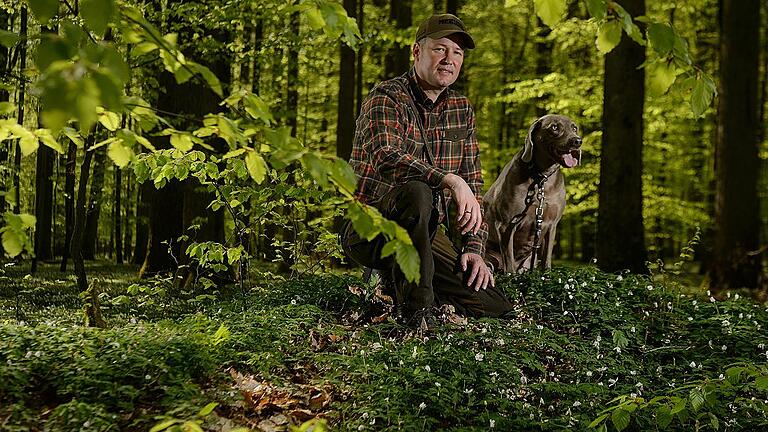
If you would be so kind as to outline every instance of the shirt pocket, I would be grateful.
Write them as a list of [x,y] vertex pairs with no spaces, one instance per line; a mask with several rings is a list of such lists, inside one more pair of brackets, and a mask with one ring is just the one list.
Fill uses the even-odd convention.
[[466,128],[447,128],[442,131],[440,156],[442,168],[455,172],[457,172],[460,166],[464,150],[464,145],[468,135],[468,132]]

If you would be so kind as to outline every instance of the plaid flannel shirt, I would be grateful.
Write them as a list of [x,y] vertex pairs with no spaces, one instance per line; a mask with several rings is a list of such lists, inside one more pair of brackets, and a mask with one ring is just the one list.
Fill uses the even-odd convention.
[[[450,89],[444,90],[433,104],[416,82],[415,68],[410,71],[396,78],[382,82],[374,88],[363,103],[357,122],[350,164],[356,173],[358,181],[356,196],[362,202],[374,205],[388,192],[397,186],[413,180],[423,181],[439,194],[445,206],[437,204],[440,222],[448,221],[449,216],[445,214],[451,203],[450,191],[441,191],[442,180],[450,172],[462,177],[476,196],[482,212],[482,194],[483,185],[476,134],[474,112],[467,98]],[[488,232],[485,220],[476,235],[464,235],[461,242],[464,253],[476,253],[483,256]],[[422,136],[416,115],[421,116],[426,137]],[[414,101],[419,113],[414,113],[409,99]],[[448,225],[455,224],[455,207],[453,212]]]

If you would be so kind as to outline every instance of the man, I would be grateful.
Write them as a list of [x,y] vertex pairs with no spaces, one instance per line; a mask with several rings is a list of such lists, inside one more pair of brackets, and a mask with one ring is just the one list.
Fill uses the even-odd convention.
[[[412,69],[399,77],[380,83],[371,92],[363,104],[358,118],[350,163],[358,178],[357,199],[377,208],[384,216],[397,222],[408,231],[420,258],[420,282],[408,283],[392,259],[380,259],[381,251],[386,241],[380,237],[368,243],[347,226],[341,236],[346,253],[360,264],[381,270],[385,279],[390,271],[396,287],[397,300],[409,324],[420,327],[435,325],[433,307],[438,304],[453,304],[460,313],[472,316],[499,316],[511,310],[512,305],[496,287],[492,271],[483,260],[487,226],[483,220],[481,200],[482,181],[473,109],[466,98],[448,87],[457,80],[464,58],[464,50],[475,46],[463,23],[453,14],[431,16],[420,25],[412,49],[414,64]],[[460,233],[459,249],[438,226],[443,224],[449,233]]]

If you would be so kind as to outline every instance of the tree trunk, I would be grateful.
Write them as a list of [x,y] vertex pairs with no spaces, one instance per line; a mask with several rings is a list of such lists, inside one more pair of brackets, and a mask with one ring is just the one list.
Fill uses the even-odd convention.
[[93,171],[93,177],[91,184],[84,238],[83,243],[83,258],[89,260],[95,259],[98,240],[98,228],[104,185],[104,179],[106,167],[106,147],[101,147],[95,150],[94,160],[95,164]]
[[[10,50],[0,43],[0,76],[8,76],[12,68],[10,54]],[[11,16],[4,8],[0,8],[0,30],[11,32],[13,29]],[[7,166],[10,152],[8,143],[0,143],[0,165]],[[0,102],[6,102],[10,101],[10,92],[4,88],[0,88]],[[0,213],[6,212],[6,200],[5,195],[0,195]],[[3,190],[7,190],[6,183],[6,173],[0,174],[0,186]]]
[[[646,273],[647,254],[645,245],[642,209],[642,157],[643,135],[644,69],[639,67],[645,60],[645,49],[623,34],[620,44],[605,57],[603,115],[603,132],[600,175],[597,244],[598,265],[602,270],[611,272],[626,269],[640,273]],[[634,17],[645,15],[645,0],[625,0],[621,5]]]
[[87,325],[100,328],[107,327],[101,315],[98,297],[98,293],[95,287],[89,287],[82,254],[83,239],[84,235],[86,218],[86,207],[87,209],[86,196],[87,185],[90,174],[90,166],[94,151],[86,151],[86,152],[81,168],[76,207],[71,252],[79,291],[84,297]]
[[[20,35],[21,39],[19,47],[19,76],[24,76],[24,69],[26,68],[27,54],[27,34],[28,16],[26,6],[22,6],[21,11]],[[20,181],[21,159],[21,152],[17,141],[14,157],[14,166],[13,183],[15,194],[14,213],[20,214]],[[26,88],[26,81],[22,78],[19,83],[17,102],[17,109],[18,113],[17,122],[23,125],[24,119],[25,96]]]
[[758,99],[759,39],[754,36],[760,33],[760,0],[721,0],[720,83],[718,113],[718,131],[715,160],[716,183],[715,210],[715,249],[710,275],[711,286],[715,290],[742,288],[758,288],[762,271],[761,256],[758,252],[760,223],[757,186],[759,179],[760,160],[758,154],[759,107]]
[[[362,44],[358,46],[356,72],[356,91],[355,117],[356,119],[359,115],[363,98],[363,60],[365,45]],[[365,16],[364,11],[364,6],[365,0],[357,0],[358,7],[357,18],[358,27],[361,33],[364,34]]]
[[123,261],[123,243],[122,228],[123,224],[122,205],[122,172],[119,167],[115,167],[114,172],[114,201],[113,205],[114,213],[113,230],[115,242],[114,243],[115,261],[120,265]]
[[[355,123],[355,52],[348,46],[342,42],[340,48],[340,68],[338,102],[337,131],[337,147],[336,152],[337,156],[348,161],[351,154],[354,135]],[[344,8],[353,15],[357,13],[356,6],[356,0],[344,0]]]
[[[60,272],[65,272],[67,268],[67,262],[70,255],[71,242],[74,227],[75,209],[75,194],[76,172],[77,147],[75,143],[69,142],[65,166],[65,184],[64,188],[65,210],[65,235],[64,248],[60,268]],[[88,146],[93,143],[85,143]]]
[[136,236],[131,263],[135,265],[142,265],[145,260],[149,246],[149,231],[150,209],[150,197],[155,187],[149,182],[137,186],[136,201],[136,207],[135,226]]
[[[407,43],[403,46],[393,46],[388,52],[385,59],[385,78],[388,79],[400,75],[409,69],[410,63],[410,52],[412,43]],[[409,28],[412,24],[412,0],[391,0],[390,5],[390,22],[393,23],[396,30],[403,30]]]
[[445,0],[433,0],[433,14],[440,14],[445,13]]
[[32,260],[32,272],[36,272],[38,260],[51,260],[53,257],[52,238],[53,194],[53,173],[55,153],[52,149],[41,144],[37,150],[35,180],[36,178],[35,195],[35,218],[36,216],[34,239],[34,246],[35,256]]
[[[536,76],[542,78],[552,72],[552,64],[553,44],[552,40],[547,39],[552,31],[549,26],[545,25],[538,16],[536,19],[538,27],[537,36],[535,44],[536,50]],[[547,113],[546,103],[547,101],[547,96],[543,96],[538,99],[536,107],[536,114],[539,118]]]
[[176,270],[181,249],[177,240],[183,231],[183,189],[178,181],[172,180],[161,189],[155,189],[150,182],[145,184],[149,186],[144,189],[143,200],[147,200],[149,207],[148,236],[147,245],[142,266],[138,275],[143,278],[160,273],[172,272]]
[[458,15],[458,10],[461,6],[462,1],[458,0],[446,0],[446,12],[454,15]]

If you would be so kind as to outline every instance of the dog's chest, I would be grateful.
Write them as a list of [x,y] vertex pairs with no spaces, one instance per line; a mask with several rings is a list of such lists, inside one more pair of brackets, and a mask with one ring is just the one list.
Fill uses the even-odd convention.
[[[541,244],[550,231],[555,228],[561,217],[564,206],[562,202],[562,198],[552,190],[549,191],[545,190],[543,205],[537,196],[532,197],[530,204],[526,207],[524,217],[522,217],[517,226],[514,233],[513,239],[515,246],[514,250],[516,259],[523,259],[529,256],[535,246],[535,241]],[[536,239],[536,233],[539,228],[541,231]],[[541,218],[536,217],[539,210],[541,213]]]

